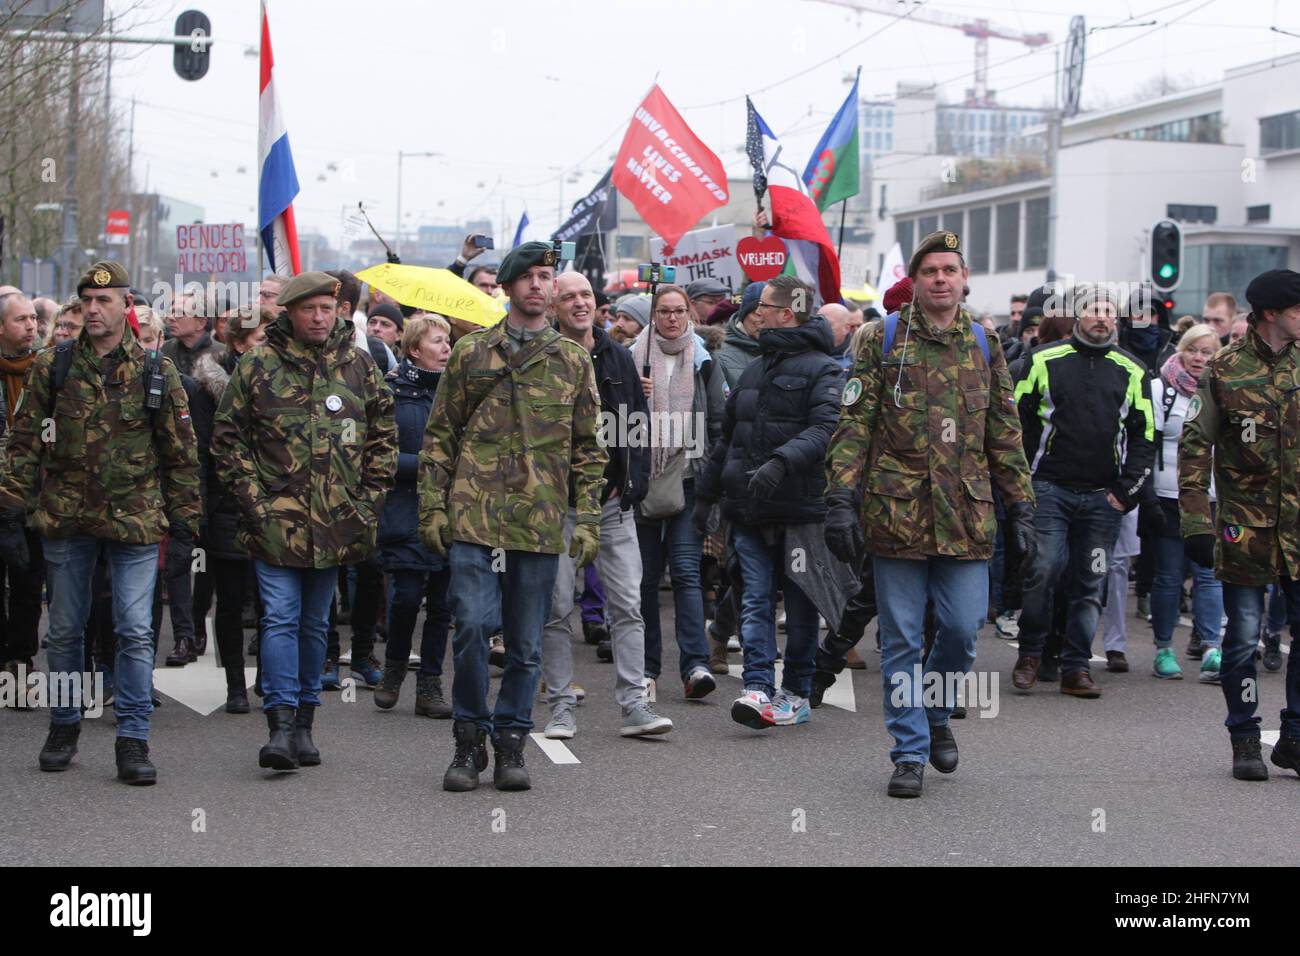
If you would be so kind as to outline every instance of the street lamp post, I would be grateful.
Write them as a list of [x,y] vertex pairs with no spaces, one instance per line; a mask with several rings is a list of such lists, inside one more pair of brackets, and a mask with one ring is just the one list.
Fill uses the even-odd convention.
[[396,254],[400,256],[401,250],[402,222],[402,173],[404,157],[423,157],[427,158],[441,156],[441,152],[429,151],[421,151],[415,152],[398,150],[397,188],[396,211],[397,222],[394,246]]

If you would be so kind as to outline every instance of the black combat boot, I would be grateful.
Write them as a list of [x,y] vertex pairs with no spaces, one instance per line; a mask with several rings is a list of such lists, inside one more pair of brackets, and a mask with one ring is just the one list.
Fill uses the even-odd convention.
[[1283,734],[1271,750],[1270,761],[1279,768],[1295,770],[1300,775],[1300,736],[1290,736]]
[[321,764],[320,752],[314,743],[312,737],[314,714],[318,705],[300,704],[296,712],[294,740],[300,766],[317,766]]
[[440,677],[429,675],[417,675],[416,688],[415,714],[440,719],[451,718],[453,710],[451,704],[445,700]]
[[118,779],[135,786],[146,786],[155,784],[157,779],[156,769],[149,759],[149,751],[147,742],[136,738],[118,737],[115,746]]
[[958,749],[952,731],[948,725],[930,725],[930,763],[941,773],[947,774],[952,773],[956,770],[958,763]]
[[259,767],[282,771],[296,770],[299,766],[294,737],[295,723],[295,709],[287,706],[277,706],[266,711],[266,717],[270,733],[268,743],[261,748],[259,755]]
[[250,714],[250,707],[245,684],[245,675],[242,665],[233,665],[226,668],[227,690],[228,695],[225,707],[226,712],[232,714]]
[[1259,737],[1232,737],[1233,761],[1232,773],[1235,779],[1251,781],[1263,781],[1268,779],[1268,772],[1261,755],[1261,742]]
[[51,724],[46,741],[39,755],[39,766],[42,771],[53,772],[65,770],[76,753],[80,730],[80,722],[69,724]]
[[463,792],[476,789],[479,782],[479,774],[486,769],[488,762],[486,747],[486,732],[471,722],[456,721],[453,725],[453,732],[456,743],[455,755],[444,776],[443,789],[448,791]]
[[523,749],[526,741],[526,733],[518,729],[508,729],[500,732],[498,738],[494,743],[495,764],[494,769],[494,786],[500,791],[518,791],[531,789],[531,783],[524,761]]

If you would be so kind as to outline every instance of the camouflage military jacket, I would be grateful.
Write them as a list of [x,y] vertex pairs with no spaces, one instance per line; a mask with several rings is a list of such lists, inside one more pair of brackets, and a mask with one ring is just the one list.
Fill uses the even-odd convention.
[[[1259,586],[1276,582],[1280,576],[1300,578],[1300,384],[1295,346],[1275,354],[1251,327],[1246,336],[1221,350],[1210,363],[1204,383],[1188,406],[1179,446],[1179,485],[1182,535],[1216,533],[1216,577],[1227,583]],[[1212,516],[1209,493],[1212,468],[1218,496],[1217,521]]]
[[103,358],[96,355],[85,331],[76,342],[67,376],[52,405],[50,380],[56,349],[45,349],[32,365],[10,429],[0,490],[0,507],[24,509],[36,505],[29,524],[38,533],[55,540],[81,534],[123,543],[152,545],[161,541],[168,528],[182,527],[197,535],[201,518],[196,440],[180,375],[170,360],[162,359],[165,390],[160,408],[151,414],[145,406],[145,356],[128,323],[121,344]]
[[840,487],[860,492],[867,552],[896,559],[946,555],[966,559],[987,559],[992,555],[996,526],[990,476],[996,480],[1007,504],[1033,500],[1028,468],[1021,445],[1021,431],[1004,356],[996,336],[988,336],[990,361],[986,362],[971,328],[972,317],[964,309],[950,328],[936,332],[922,313],[911,314],[910,335],[907,331],[910,306],[902,308],[890,354],[883,355],[883,322],[863,329],[843,396],[840,421],[828,453],[828,491]]
[[447,509],[453,540],[532,553],[563,553],[563,519],[569,506],[571,481],[578,521],[598,522],[607,453],[597,442],[599,405],[592,363],[586,349],[548,327],[511,358],[503,321],[458,340],[439,383],[420,455],[419,492],[421,526],[429,524],[433,511]]
[[374,550],[380,507],[393,484],[397,461],[397,439],[393,397],[369,354],[354,347],[352,322],[339,318],[325,343],[318,350],[296,341],[286,315],[270,325],[266,344],[245,354],[236,365],[214,419],[212,450],[221,482],[234,494],[240,510],[238,542],[252,556],[282,567],[322,568],[361,561]]

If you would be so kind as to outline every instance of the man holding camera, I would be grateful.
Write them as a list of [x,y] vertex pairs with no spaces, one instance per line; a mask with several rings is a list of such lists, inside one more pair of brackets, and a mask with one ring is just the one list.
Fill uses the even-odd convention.
[[[41,353],[32,367],[12,425],[0,494],[0,556],[12,567],[26,568],[29,558],[22,530],[26,511],[33,506],[32,528],[42,535],[52,595],[47,642],[52,685],[67,688],[84,667],[83,641],[91,603],[91,583],[100,548],[106,548],[112,571],[114,629],[118,640],[115,669],[118,779],[136,786],[157,782],[148,747],[154,656],[152,612],[160,542],[166,533],[189,549],[199,529],[201,514],[196,440],[183,387],[173,362],[140,349],[126,319],[132,304],[127,271],[117,262],[97,262],[77,283],[85,324],[78,340]],[[77,750],[81,719],[80,702],[62,698],[53,703],[49,735],[38,759],[43,771],[65,771]]]
[[[494,785],[500,790],[527,790],[531,785],[523,754],[539,677],[541,643],[564,539],[565,516],[572,502],[576,517],[569,553],[578,569],[592,563],[599,549],[606,454],[597,441],[599,401],[591,358],[580,344],[562,336],[547,323],[559,253],[551,243],[529,242],[510,250],[498,273],[509,300],[508,314],[494,326],[467,335],[456,344],[439,384],[419,461],[420,534],[427,548],[449,557],[452,574],[451,609],[457,625],[454,637],[453,728],[457,750],[442,783],[447,791],[473,791],[487,763],[486,736],[492,734],[495,753]],[[499,622],[507,657],[494,713],[488,710],[488,641]]]

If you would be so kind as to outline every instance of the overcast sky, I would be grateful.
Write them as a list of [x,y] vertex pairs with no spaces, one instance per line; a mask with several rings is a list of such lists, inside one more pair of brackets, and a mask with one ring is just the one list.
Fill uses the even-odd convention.
[[[809,0],[484,0],[432,3],[394,0],[269,0],[278,93],[302,188],[295,204],[300,230],[317,229],[338,242],[343,208],[364,200],[381,232],[391,232],[395,219],[398,151],[436,151],[441,157],[405,159],[403,217],[408,224],[456,224],[480,215],[513,223],[525,207],[540,234],[556,223],[561,188],[566,211],[609,166],[635,107],[655,80],[732,173],[744,171],[745,93],[795,156],[805,158],[850,87],[844,79],[861,65],[863,96],[889,97],[901,80],[938,83],[942,99],[960,101],[973,69],[974,41],[955,30]],[[128,100],[135,96],[135,185],[204,206],[207,221],[256,221],[259,8],[255,0],[137,0],[130,33],[168,36],[177,14],[193,7],[210,15],[215,40],[209,74],[193,84],[176,77],[164,47],[136,47],[114,64],[113,91],[125,127]],[[1269,30],[1274,25],[1300,34],[1300,3],[1263,0],[928,0],[920,12],[955,19],[983,15],[1010,32],[1049,32],[1054,43],[1064,41],[1072,13],[1085,12],[1089,28],[1121,25],[1088,36],[1083,108],[1124,102],[1143,81],[1163,73],[1188,84],[1215,82],[1226,68],[1300,51],[1300,39]],[[1004,105],[1051,106],[1055,45],[1034,50],[1015,41],[989,40],[990,84]],[[891,0],[862,0],[868,6],[893,7]],[[109,9],[123,10],[130,0],[109,0]],[[1122,26],[1153,20],[1157,26]]]

